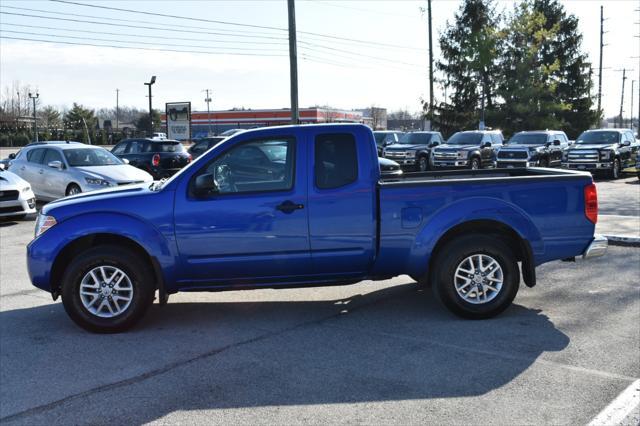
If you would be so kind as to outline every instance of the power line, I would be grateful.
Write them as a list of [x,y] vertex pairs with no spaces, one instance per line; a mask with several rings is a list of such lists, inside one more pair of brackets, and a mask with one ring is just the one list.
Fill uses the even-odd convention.
[[[266,29],[278,31],[287,31],[287,29],[278,27],[264,26],[225,21],[215,20],[185,16],[167,14],[163,14],[152,12],[120,8],[75,2],[64,0],[49,0],[49,1],[67,4],[117,11],[131,13],[170,18],[213,23],[254,28]],[[298,33],[303,34],[332,39],[351,41],[351,42],[397,48],[402,49],[417,50],[422,51],[423,49],[413,47],[387,43],[375,42],[364,40],[319,33],[304,31],[297,31]]]
[[327,50],[340,52],[347,53],[351,55],[383,61],[393,63],[400,64],[417,67],[422,67],[421,65],[417,64],[400,61],[393,59],[387,58],[383,58],[375,56],[363,54],[356,52],[325,46],[313,43],[307,42],[299,42],[302,44],[323,49]]
[[122,49],[128,49],[150,51],[175,52],[178,53],[193,53],[215,55],[253,56],[272,57],[284,57],[287,55],[273,54],[244,53],[226,52],[198,51],[188,50],[167,49],[163,48],[159,49],[152,48],[125,46],[103,44],[85,43],[74,42],[56,41],[40,39],[33,39],[21,37],[12,37],[0,35],[0,39],[42,42],[53,44],[60,44],[97,47],[106,47]]
[[[110,39],[105,39],[92,37],[89,41],[111,42],[118,43],[137,44],[157,46],[181,47],[192,48],[208,48],[207,46],[199,45],[193,45],[175,44],[167,43],[163,41],[159,42],[145,42],[137,40],[135,41],[130,41]],[[88,40],[87,37],[80,37],[65,35],[61,35],[37,33],[20,31],[15,31],[0,29],[0,33],[5,33],[20,34],[34,36],[41,36],[59,38],[66,38],[84,40]],[[248,51],[263,51],[281,52],[285,53],[285,50],[272,49],[256,48],[226,47],[215,47],[218,49]]]

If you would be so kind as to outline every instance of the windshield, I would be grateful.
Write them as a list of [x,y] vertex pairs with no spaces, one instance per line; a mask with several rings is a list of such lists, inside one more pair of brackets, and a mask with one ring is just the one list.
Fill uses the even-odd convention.
[[547,141],[547,134],[520,134],[520,133],[513,136],[508,142],[508,144],[515,144],[536,145],[544,145]]
[[482,139],[483,134],[479,133],[472,133],[456,132],[446,143],[450,145],[475,145],[479,144]]
[[146,152],[158,153],[165,152],[183,152],[185,147],[179,142],[174,141],[172,142],[168,142],[162,141],[164,142],[150,142],[146,148]]
[[398,142],[400,144],[428,144],[431,138],[431,134],[425,133],[407,133],[402,136]]
[[375,141],[378,146],[381,146],[383,143],[387,135],[386,133],[374,133],[374,135]]
[[81,149],[67,149],[63,151],[69,166],[73,167],[94,166],[117,165],[123,164],[123,162],[108,151],[102,148],[83,148]]
[[588,131],[581,134],[577,139],[576,144],[610,144],[619,142],[621,134],[619,132],[609,131]]

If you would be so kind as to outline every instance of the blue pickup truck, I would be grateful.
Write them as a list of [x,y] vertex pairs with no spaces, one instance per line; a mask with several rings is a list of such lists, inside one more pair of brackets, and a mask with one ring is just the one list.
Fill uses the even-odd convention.
[[536,282],[535,267],[545,262],[603,255],[607,248],[607,239],[593,235],[597,216],[597,194],[591,177],[588,173],[546,169],[465,170],[415,173],[381,178],[373,133],[364,125],[342,124],[272,127],[243,132],[213,147],[169,180],[109,189],[65,198],[44,206],[37,220],[34,240],[27,246],[28,269],[33,285],[61,297],[68,315],[79,325],[93,332],[118,332],[129,328],[141,318],[154,299],[157,290],[160,304],[177,291],[208,291],[352,284],[366,279],[381,280],[405,273],[422,285],[430,285],[441,302],[455,314],[472,319],[491,318],[509,307],[519,289],[521,272],[525,284],[531,288]]

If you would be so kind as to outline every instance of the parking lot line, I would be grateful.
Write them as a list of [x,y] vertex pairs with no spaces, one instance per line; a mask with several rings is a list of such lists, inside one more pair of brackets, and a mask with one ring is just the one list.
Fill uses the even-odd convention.
[[[614,425],[622,423],[625,419],[631,413],[634,408],[640,410],[640,380],[637,380],[629,386],[614,400],[589,423],[589,426]],[[638,413],[638,417],[640,417],[640,413]]]

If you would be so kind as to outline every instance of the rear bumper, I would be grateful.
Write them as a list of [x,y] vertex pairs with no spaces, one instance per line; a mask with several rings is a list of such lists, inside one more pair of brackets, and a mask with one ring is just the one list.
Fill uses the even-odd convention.
[[608,247],[608,242],[607,238],[601,235],[595,234],[592,241],[584,252],[581,258],[585,259],[603,256],[606,252]]

